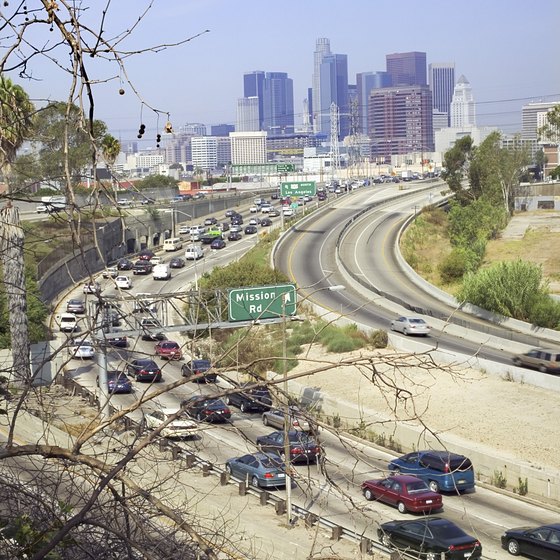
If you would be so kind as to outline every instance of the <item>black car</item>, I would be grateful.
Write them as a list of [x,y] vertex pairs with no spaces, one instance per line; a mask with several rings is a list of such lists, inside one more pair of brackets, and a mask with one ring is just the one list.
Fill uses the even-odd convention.
[[237,214],[236,214],[231,217],[231,224],[234,225],[242,225],[243,223],[243,219],[241,215]]
[[249,225],[245,227],[244,232],[246,234],[256,234],[257,232],[258,231],[256,226],[252,225]]
[[205,219],[204,224],[204,225],[208,226],[213,225],[218,223],[218,220],[214,217],[209,217]]
[[170,268],[183,268],[185,265],[185,261],[183,258],[179,257],[175,257],[170,260],[169,265]]
[[405,552],[416,551],[419,558],[441,557],[451,560],[463,560],[467,558],[473,560],[482,557],[482,547],[479,541],[466,533],[451,521],[438,517],[426,517],[403,521],[398,520],[382,523],[378,529],[378,537],[386,547],[399,550]]
[[256,386],[253,384],[244,384],[239,387],[239,391],[228,395],[225,399],[228,404],[235,406],[241,410],[241,412],[263,412],[269,410],[272,405],[272,400],[270,392],[266,386]]
[[229,408],[223,400],[205,396],[194,396],[181,402],[181,408],[185,410],[189,416],[195,418],[199,421],[216,422],[227,422],[231,417],[231,412]]
[[235,231],[231,231],[228,235],[227,237],[228,241],[234,241],[241,240],[242,238],[242,236],[240,232]]
[[206,359],[196,359],[187,362],[182,365],[181,372],[183,377],[192,378],[190,377],[199,376],[191,380],[194,382],[216,382],[217,378],[217,373],[213,372],[205,375],[200,375],[212,369],[212,366],[210,361]]
[[117,266],[118,270],[132,270],[134,265],[134,263],[130,260],[126,258],[122,258],[117,262]]
[[132,270],[134,275],[140,274],[143,275],[147,275],[151,273],[153,267],[151,263],[147,260],[139,260],[135,262]]
[[236,214],[235,210],[229,209],[225,212],[225,217],[228,218],[230,218]]
[[558,560],[560,557],[560,523],[555,523],[534,528],[530,527],[524,527],[507,530],[501,537],[501,543],[503,548],[513,555],[517,555],[521,554],[540,560]]
[[[125,393],[131,393],[133,389],[132,385],[125,372],[117,370],[110,370],[106,372],[107,374],[107,389],[110,394]],[[99,387],[99,375],[97,378],[97,384]]]
[[85,313],[85,304],[84,300],[80,299],[73,299],[68,300],[66,310],[68,313],[81,314]]
[[211,249],[217,250],[222,249],[226,247],[226,243],[221,237],[217,237],[212,241],[210,245]]
[[[314,438],[306,432],[292,430],[288,432],[288,436],[290,451],[290,462],[306,462],[308,463],[317,461],[320,455],[320,447]],[[285,458],[284,451],[285,447],[284,442],[284,430],[280,430],[271,433],[265,436],[258,436],[255,442],[261,451],[275,453],[281,456],[283,461]]]
[[263,227],[267,227],[272,226],[273,223],[271,219],[267,217],[261,219],[260,224]]
[[155,256],[155,252],[149,249],[144,249],[138,253],[138,258],[142,260],[150,260]]
[[161,370],[153,360],[149,359],[134,359],[128,363],[127,367],[128,375],[134,377],[137,381],[158,382],[162,380]]
[[121,329],[117,329],[113,328],[112,330],[104,329],[106,336],[101,339],[101,345],[119,348],[125,348],[128,346],[128,342],[127,337],[121,334],[116,334],[121,332]]

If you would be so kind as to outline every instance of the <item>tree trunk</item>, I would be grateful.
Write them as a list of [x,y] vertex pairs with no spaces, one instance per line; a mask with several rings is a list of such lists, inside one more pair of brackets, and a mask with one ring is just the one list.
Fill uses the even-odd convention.
[[3,281],[8,307],[13,363],[13,375],[12,380],[19,384],[29,383],[31,377],[30,356],[30,346],[28,326],[26,290],[23,249],[24,243],[24,233],[20,223],[18,210],[8,201],[5,207],[0,210],[0,246],[3,269]]

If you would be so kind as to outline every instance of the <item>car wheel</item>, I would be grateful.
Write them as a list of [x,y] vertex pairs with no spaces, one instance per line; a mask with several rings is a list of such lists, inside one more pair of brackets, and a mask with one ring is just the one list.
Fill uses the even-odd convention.
[[439,484],[435,481],[429,481],[429,487],[432,492],[439,492]]
[[509,553],[516,556],[520,554],[520,549],[519,542],[514,539],[512,539],[508,541],[507,545],[507,549]]
[[393,323],[391,323],[390,328],[391,331],[395,331],[395,328]]
[[381,538],[381,541],[384,546],[388,548],[392,548],[392,544],[391,539],[389,534],[384,533]]
[[406,505],[402,502],[398,502],[397,507],[399,513],[403,514],[407,512],[407,510]]
[[224,404],[230,405],[230,400],[229,396],[225,396],[223,399],[223,401],[226,403]]
[[231,476],[233,476],[233,474],[232,470],[231,465],[227,464],[225,468],[226,472]]
[[240,405],[240,410],[243,414],[244,413],[247,411],[247,407],[245,403],[242,402]]
[[427,552],[426,555],[426,560],[436,560],[437,556],[440,556],[433,552]]
[[401,472],[400,468],[399,467],[395,467],[391,469],[391,472],[395,474],[400,474]]
[[367,487],[364,491],[364,496],[368,501],[372,501],[374,498],[373,492],[368,488]]
[[199,412],[196,417],[199,422],[202,422],[203,420],[202,414]]
[[269,426],[268,416],[267,418],[267,416],[263,416],[262,421],[263,421],[263,425],[265,426]]
[[258,488],[259,486],[258,478],[255,476],[253,476],[251,480],[251,486]]
[[547,373],[548,369],[546,366],[541,364],[538,369],[539,369],[539,371],[543,373]]
[[406,328],[403,329],[403,334],[406,336],[410,335],[409,334],[408,329]]
[[284,452],[281,452],[280,454],[280,458],[282,462],[285,462],[286,460],[286,456]]
[[512,360],[513,364],[517,366],[521,366],[521,362],[519,358],[515,357]]

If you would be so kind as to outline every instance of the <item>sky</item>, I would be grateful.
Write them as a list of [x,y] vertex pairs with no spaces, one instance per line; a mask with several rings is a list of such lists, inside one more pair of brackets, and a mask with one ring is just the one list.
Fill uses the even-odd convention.
[[[118,46],[128,52],[137,52],[155,45],[172,44],[193,36],[191,41],[181,45],[127,56],[124,60],[126,75],[111,61],[85,60],[94,83],[95,116],[106,122],[110,131],[123,142],[135,140],[140,122],[146,124],[146,132],[140,143],[141,147],[154,146],[156,131],[163,129],[168,113],[175,130],[187,123],[199,122],[208,125],[224,123],[234,124],[237,99],[243,96],[243,73],[257,70],[288,73],[294,84],[294,106],[296,125],[301,122],[304,98],[311,83],[316,38],[329,38],[332,53],[347,54],[349,81],[355,84],[357,72],[384,71],[386,53],[418,51],[427,52],[427,62],[455,62],[456,80],[463,74],[472,86],[479,125],[496,125],[509,134],[521,130],[521,106],[529,102],[560,100],[560,1],[556,0],[423,0],[281,0],[153,0],[151,9],[138,21],[150,0],[83,0],[84,22],[99,28],[100,14],[108,4],[103,37],[109,38],[129,29],[133,29]],[[69,77],[58,71],[53,59],[66,60],[68,47],[53,52],[50,60],[35,58],[29,64],[32,81],[12,76],[40,106],[46,99],[61,100],[68,97]],[[36,33],[36,42],[52,41],[57,33]],[[159,117],[148,107],[155,107],[164,113]]]

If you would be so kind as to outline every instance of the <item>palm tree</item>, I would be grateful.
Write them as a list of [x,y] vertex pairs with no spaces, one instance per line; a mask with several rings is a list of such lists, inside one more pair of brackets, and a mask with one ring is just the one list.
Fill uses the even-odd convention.
[[28,96],[21,86],[15,84],[8,78],[4,76],[0,76],[0,168],[6,176],[9,174],[10,166],[23,142],[29,137],[32,128],[35,109]]
[[110,173],[111,177],[111,182],[115,188],[115,182],[112,167],[116,160],[121,150],[121,145],[118,139],[107,133],[102,139],[101,144],[101,150],[102,154]]

